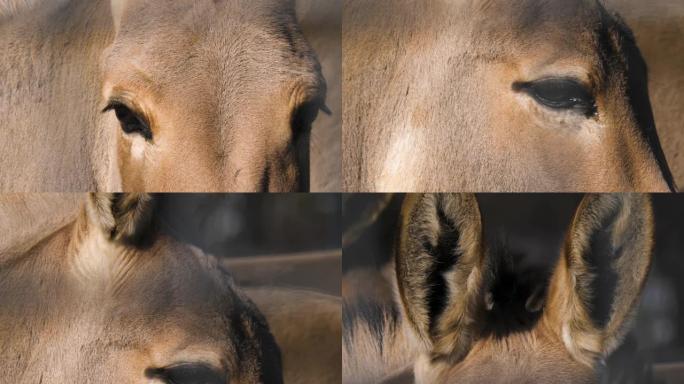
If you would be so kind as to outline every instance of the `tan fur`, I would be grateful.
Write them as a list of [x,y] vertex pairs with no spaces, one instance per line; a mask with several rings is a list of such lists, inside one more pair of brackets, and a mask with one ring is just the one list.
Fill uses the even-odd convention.
[[341,68],[342,46],[341,42],[342,0],[295,0],[302,31],[318,56],[327,87],[327,93],[326,102],[331,114],[320,113],[314,125],[311,140],[311,190],[318,192],[338,192],[342,190],[342,151],[340,138],[342,129],[342,89]]
[[[526,383],[530,382],[579,383],[596,383],[595,365],[617,348],[629,328],[651,261],[653,246],[653,218],[649,197],[642,195],[588,195],[580,205],[570,227],[557,268],[551,278],[550,288],[540,320],[531,328],[497,337],[483,331],[489,306],[485,293],[488,289],[490,261],[480,237],[468,235],[469,228],[479,228],[479,210],[473,196],[435,196],[409,195],[404,205],[401,238],[396,254],[396,279],[379,285],[393,286],[396,291],[395,305],[401,309],[399,318],[393,318],[387,309],[372,323],[362,318],[353,319],[344,331],[343,370],[344,383],[386,382],[427,384],[452,383]],[[434,240],[445,224],[437,225],[434,201],[459,201],[441,214],[462,231],[457,244],[462,253],[455,265],[441,273],[447,285],[444,310],[437,319],[430,318],[424,293],[432,288],[426,274],[440,261],[418,253]],[[599,292],[592,291],[592,282],[607,272],[590,263],[591,257],[608,258],[606,266],[616,273],[617,281],[605,324],[601,325],[592,319],[591,302]],[[468,269],[469,249],[481,256],[479,279],[456,273]],[[470,307],[458,304],[474,296]],[[361,300],[362,296],[357,294],[344,300]],[[417,225],[423,231],[410,230]],[[378,328],[384,333],[378,336]],[[378,275],[377,282],[384,280]]]
[[[668,191],[666,164],[657,162],[657,145],[648,146],[641,131],[649,128],[647,122],[638,122],[630,101],[637,93],[629,94],[625,86],[628,76],[625,60],[629,37],[620,31],[620,24],[593,0],[515,1],[464,0],[460,1],[372,0],[347,0],[345,4],[343,18],[343,68],[345,90],[343,144],[344,187],[346,191],[399,192],[485,191]],[[551,75],[576,77],[595,88],[598,117],[588,118],[580,114],[554,111],[542,106],[526,95],[512,90],[514,82],[537,80]],[[604,33],[605,41],[595,34],[596,29]],[[606,65],[601,60],[602,55],[610,55]]]
[[[485,282],[485,271],[488,267],[484,254],[479,207],[473,195],[409,195],[404,202],[402,220],[396,262],[396,268],[399,291],[406,317],[424,342],[428,344],[435,356],[447,356],[459,361],[468,351],[472,342],[472,324],[477,320],[478,304],[484,300],[481,288]],[[430,283],[425,279],[434,264],[433,256],[425,251],[424,246],[427,241],[436,247],[444,228],[440,228],[438,211],[442,211],[456,228],[450,229],[459,232],[458,249],[449,250],[455,254],[460,253],[459,266],[445,273],[449,292],[446,307],[450,309],[439,320],[433,330],[427,327],[430,322],[428,308],[423,304],[427,299]]]
[[[33,246],[21,255],[7,258],[5,253],[0,254],[0,367],[4,381],[15,383],[140,383],[149,381],[144,374],[147,368],[160,368],[184,362],[203,363],[229,374],[232,383],[261,383],[260,375],[265,372],[280,376],[279,354],[262,316],[251,301],[235,286],[231,278],[219,268],[215,259],[194,248],[162,235],[145,247],[136,247],[120,240],[101,224],[111,222],[111,212],[104,208],[114,200],[112,196],[93,196],[77,217],[65,225],[62,219],[43,226],[43,233],[34,233]],[[129,235],[145,223],[135,220],[136,215],[124,214],[114,218],[116,228],[125,228]],[[16,227],[32,225],[40,215],[50,216],[47,209],[31,218],[19,216],[12,219]],[[131,204],[135,197],[124,195],[120,209],[135,209],[146,204]],[[24,229],[6,234],[25,243]],[[22,210],[8,210],[3,203],[2,217]],[[58,207],[62,202],[56,195],[51,204]],[[271,377],[262,379],[275,384],[282,381]],[[47,198],[41,197],[39,201],[45,209]],[[121,222],[133,219],[137,224]]]
[[[70,194],[0,194],[0,233],[3,233],[0,237],[0,262],[4,261],[9,257],[16,257],[24,254],[34,247],[41,237],[72,222],[76,217],[83,201],[83,196]],[[58,200],[61,204],[54,204]],[[46,212],[51,212],[47,216]]]
[[[112,0],[115,7],[112,15],[109,0],[59,2],[46,1],[12,12],[11,17],[0,18],[0,47],[7,53],[0,62],[3,89],[0,93],[0,109],[5,117],[0,122],[0,153],[1,157],[0,190],[7,191],[262,191],[289,191],[310,188],[308,173],[314,174],[312,188],[334,188],[335,161],[322,160],[336,151],[327,149],[337,127],[334,119],[327,121],[324,132],[315,133],[310,145],[306,131],[296,141],[294,132],[305,131],[304,127],[291,127],[294,114],[304,103],[323,104],[326,88],[316,56],[301,33],[292,2],[271,0],[247,1],[177,1],[160,8],[151,0]],[[154,140],[147,142],[138,135],[123,134],[113,112],[99,113],[111,98],[124,101],[146,116],[151,126]],[[326,168],[309,173],[309,163]]]
[[684,137],[683,133],[684,109],[680,106],[684,105],[684,72],[681,64],[684,60],[684,40],[680,39],[684,32],[684,3],[677,0],[652,0],[647,2],[638,0],[604,0],[607,6],[620,12],[633,30],[638,43],[649,66],[649,85],[656,125],[661,141],[675,180],[678,185],[684,185]]
[[[571,226],[561,260],[553,276],[549,296],[549,307],[555,310],[548,312],[550,321],[562,330],[560,336],[575,359],[591,367],[597,359],[605,357],[617,347],[623,337],[627,332],[636,307],[635,303],[639,296],[649,270],[653,248],[653,214],[648,196],[638,195],[609,196],[589,196],[581,204]],[[586,287],[581,286],[583,281],[594,278],[595,274],[583,259],[591,245],[590,236],[604,225],[601,221],[618,212],[610,231],[610,238],[615,248],[623,249],[621,258],[613,263],[619,275],[616,290],[616,302],[611,310],[610,319],[606,329],[598,329],[592,323],[586,304],[594,293]]]
[[[378,341],[375,334],[366,323],[357,321],[352,324],[353,329],[345,329],[345,333],[354,335],[351,345],[346,338],[342,350],[342,363],[343,383],[350,384],[375,383],[385,378],[396,375],[411,367],[424,347],[423,343],[417,336],[410,323],[399,317],[396,324],[389,314],[385,312],[381,320],[390,330],[382,334],[382,339]],[[343,300],[348,305],[354,305],[355,302],[369,298],[382,305],[391,305],[395,300],[399,300],[394,263],[383,268],[381,272],[368,270],[348,273],[343,277]]]
[[294,384],[341,383],[341,305],[340,298],[308,291],[282,288],[248,288],[245,292],[251,298],[264,314],[283,354],[283,382]]

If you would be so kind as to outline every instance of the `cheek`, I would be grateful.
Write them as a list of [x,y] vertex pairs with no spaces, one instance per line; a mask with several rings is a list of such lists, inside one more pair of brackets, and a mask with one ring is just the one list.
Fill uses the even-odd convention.
[[[376,178],[376,185],[378,190],[383,191],[393,191],[400,190],[399,186],[403,186],[405,190],[409,190],[420,189],[415,180],[407,177],[407,175],[419,175],[421,170],[429,164],[428,159],[431,155],[429,151],[424,149],[428,147],[424,142],[423,129],[415,126],[411,123],[407,122],[404,126],[397,127],[397,132],[389,139],[387,151],[383,158],[379,158],[379,172]],[[415,148],[423,148],[424,150],[416,151]]]
[[140,189],[141,185],[137,185],[143,180],[143,175],[142,170],[144,169],[145,157],[145,146],[144,139],[140,138],[131,138],[120,134],[117,140],[117,162],[122,183],[123,188],[127,189],[132,188]]
[[147,150],[148,145],[145,139],[140,136],[136,135],[130,139],[130,147],[129,151],[130,161],[132,162],[143,163]]

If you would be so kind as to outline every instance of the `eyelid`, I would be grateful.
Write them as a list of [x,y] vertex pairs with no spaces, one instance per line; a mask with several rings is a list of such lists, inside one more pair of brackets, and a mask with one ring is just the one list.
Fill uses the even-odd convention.
[[142,111],[142,109],[137,104],[127,97],[118,95],[112,95],[106,102],[106,106],[102,109],[102,113],[110,111],[117,106],[122,106],[127,108],[133,111],[142,116],[146,115]]
[[161,379],[166,381],[170,381],[170,376],[173,376],[173,371],[180,368],[190,369],[203,370],[207,373],[214,375],[223,382],[227,379],[226,374],[219,369],[211,365],[204,363],[183,362],[169,365],[161,368],[147,368],[145,371],[145,376],[150,379]]
[[586,92],[591,95],[593,95],[593,87],[589,84],[577,78],[568,76],[563,77],[563,76],[556,77],[552,76],[544,77],[535,80],[527,81],[517,81],[513,83],[513,90],[517,92],[522,91],[528,89],[534,85],[539,84],[550,81],[555,81],[572,83],[582,88]]
[[132,100],[125,96],[113,95],[108,100],[105,107],[102,109],[102,113],[106,113],[113,110],[118,106],[125,107],[131,111],[146,125],[148,129],[152,130],[152,118],[146,113],[142,107]]
[[[595,116],[597,112],[596,100],[594,94],[593,89],[577,78],[569,77],[548,77],[528,82],[515,82],[512,87],[515,92],[524,92],[541,104],[555,110],[573,110],[582,112],[587,117]],[[556,83],[555,85],[561,85],[572,87],[577,87],[572,90],[578,96],[567,100],[565,102],[545,97],[544,93],[539,88],[545,85],[553,85],[549,83]]]

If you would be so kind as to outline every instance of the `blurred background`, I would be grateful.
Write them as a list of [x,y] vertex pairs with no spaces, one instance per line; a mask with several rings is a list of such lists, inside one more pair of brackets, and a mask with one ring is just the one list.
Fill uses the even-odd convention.
[[185,242],[191,243],[221,259],[242,286],[254,285],[291,286],[310,289],[339,296],[341,271],[340,235],[342,226],[341,219],[341,198],[338,194],[169,194],[158,196],[160,223],[163,231]]
[[320,63],[327,87],[326,104],[331,114],[320,113],[313,125],[310,148],[312,161],[311,174],[311,191],[316,192],[334,192],[341,191],[341,159],[342,99],[341,59],[342,55],[342,0],[296,0],[296,7],[297,15],[304,34],[314,50]]
[[[684,273],[684,196],[670,195],[655,195],[653,199],[656,222],[656,236],[654,262],[633,329],[619,350],[611,356],[601,374],[601,383],[643,383],[656,384],[684,383]],[[547,194],[531,195],[502,194],[494,195],[478,195],[487,243],[491,246],[506,246],[522,269],[534,268],[548,273],[557,260],[566,230],[582,195]],[[343,198],[344,246],[343,270],[345,276],[383,267],[390,259],[397,226],[397,219],[403,196],[395,196],[389,199],[384,195],[357,195]],[[374,295],[387,293],[373,284],[355,286],[343,291],[345,296],[350,292],[360,295],[359,289]],[[379,213],[378,208],[386,205],[386,209]]]
[[677,185],[684,185],[684,135],[682,135],[682,121],[684,117],[684,72],[682,65],[684,58],[684,0],[602,0],[609,10],[618,12],[632,30],[649,69],[649,84],[650,98],[660,141]]

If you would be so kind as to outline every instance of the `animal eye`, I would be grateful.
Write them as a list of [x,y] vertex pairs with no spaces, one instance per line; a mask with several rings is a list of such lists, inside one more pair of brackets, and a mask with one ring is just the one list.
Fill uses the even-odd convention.
[[574,79],[558,78],[553,78],[524,83],[517,83],[513,85],[514,90],[526,92],[539,103],[547,107],[558,110],[576,110],[590,116],[596,113],[595,100],[591,93],[584,86]]
[[150,368],[145,371],[146,378],[159,380],[167,384],[226,384],[227,380],[226,376],[215,369],[203,364],[197,364],[186,363],[162,368]]
[[112,102],[105,108],[103,112],[114,111],[116,116],[120,123],[122,130],[127,134],[139,134],[148,141],[152,140],[152,132],[147,121],[132,109],[120,102]]
[[298,132],[307,131],[311,128],[311,126],[316,119],[320,110],[328,110],[320,105],[323,105],[318,101],[310,101],[299,106],[293,115],[292,120],[292,126],[296,133]]

